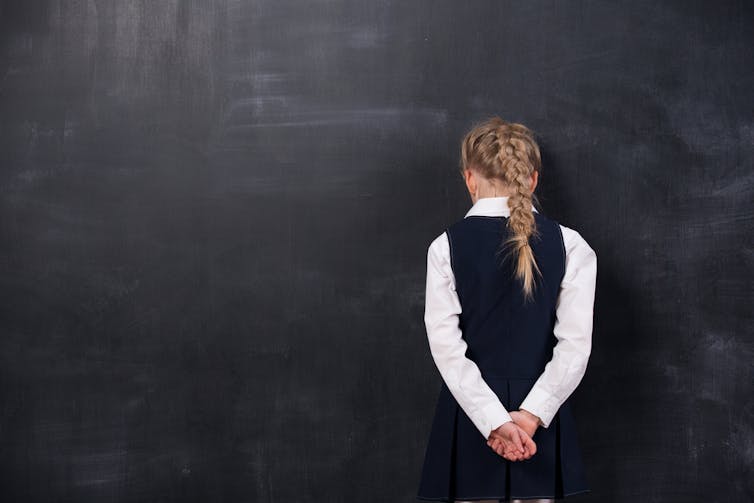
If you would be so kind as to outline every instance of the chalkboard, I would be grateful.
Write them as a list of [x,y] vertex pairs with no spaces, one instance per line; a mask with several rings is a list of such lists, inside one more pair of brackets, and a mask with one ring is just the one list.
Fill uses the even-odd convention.
[[544,156],[538,191],[544,213],[579,231],[597,252],[599,267],[592,357],[573,402],[592,493],[572,500],[624,502],[750,501],[754,499],[752,323],[754,87],[752,3],[744,2],[451,2],[149,0],[0,1],[0,499],[20,502],[413,501],[440,379],[429,352],[422,318],[427,245],[471,205],[457,171],[461,135],[475,122],[494,114],[534,129]]

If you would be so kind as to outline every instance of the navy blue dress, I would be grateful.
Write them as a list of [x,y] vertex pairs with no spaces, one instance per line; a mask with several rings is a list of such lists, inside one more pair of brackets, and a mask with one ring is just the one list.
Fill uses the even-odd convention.
[[[536,276],[537,282],[532,301],[525,305],[520,280],[514,279],[514,263],[497,252],[502,241],[508,234],[505,216],[467,216],[446,229],[450,246],[451,265],[462,309],[459,324],[468,347],[465,355],[478,365],[484,379],[509,411],[517,410],[551,358],[557,340],[553,332],[557,297],[565,269],[565,248],[559,223],[535,211],[536,225],[540,235],[529,240],[543,277]],[[564,402],[547,428],[539,427],[533,437],[538,451],[528,460],[510,461],[495,453],[442,382],[424,458],[417,499],[440,501],[493,499],[561,498],[589,491],[569,398]]]

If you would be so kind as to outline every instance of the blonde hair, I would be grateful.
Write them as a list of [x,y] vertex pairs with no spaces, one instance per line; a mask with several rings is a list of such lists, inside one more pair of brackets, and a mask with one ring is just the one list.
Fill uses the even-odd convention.
[[515,275],[521,281],[525,299],[531,299],[535,285],[534,270],[542,276],[529,243],[530,237],[539,235],[532,209],[532,202],[540,203],[531,190],[533,172],[541,170],[541,160],[540,151],[532,131],[522,124],[508,122],[496,116],[475,125],[465,136],[462,142],[460,171],[463,176],[467,169],[471,169],[486,179],[500,179],[510,191],[508,205],[511,214],[505,223],[512,233],[501,245],[501,249],[508,249],[508,255],[516,255]]

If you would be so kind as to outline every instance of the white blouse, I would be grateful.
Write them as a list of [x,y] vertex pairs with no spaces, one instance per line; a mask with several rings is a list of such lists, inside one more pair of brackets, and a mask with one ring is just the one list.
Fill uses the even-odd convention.
[[[566,251],[566,266],[557,301],[554,333],[558,341],[553,349],[553,356],[519,407],[539,417],[541,426],[547,428],[560,407],[576,388],[585,373],[591,347],[597,264],[595,252],[578,232],[560,224]],[[488,438],[492,430],[512,419],[509,413],[483,378],[477,364],[465,355],[467,346],[459,327],[460,301],[455,289],[454,275],[450,263],[450,251],[447,236],[444,231],[428,247],[425,311],[424,318],[431,354],[442,378],[459,405],[484,437]],[[465,215],[508,216],[507,196],[480,198]]]

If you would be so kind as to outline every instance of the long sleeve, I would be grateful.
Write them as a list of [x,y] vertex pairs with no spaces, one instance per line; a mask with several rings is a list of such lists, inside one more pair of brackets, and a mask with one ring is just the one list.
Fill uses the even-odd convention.
[[455,399],[485,439],[489,437],[491,431],[512,419],[498,397],[484,380],[476,363],[466,356],[467,344],[462,337],[462,332],[459,326],[460,301],[455,289],[455,281],[450,262],[450,253],[447,235],[443,233],[429,245],[427,260],[427,274],[425,312],[424,318],[431,354],[444,382]]
[[581,381],[585,373],[591,349],[593,321],[593,311],[596,283],[597,261],[595,252],[577,231],[561,225],[566,251],[566,271],[562,281],[556,306],[556,321],[554,327],[554,333],[558,341],[553,349],[553,355],[519,408],[529,411],[540,418],[541,425],[547,428],[560,407],[573,392]]

